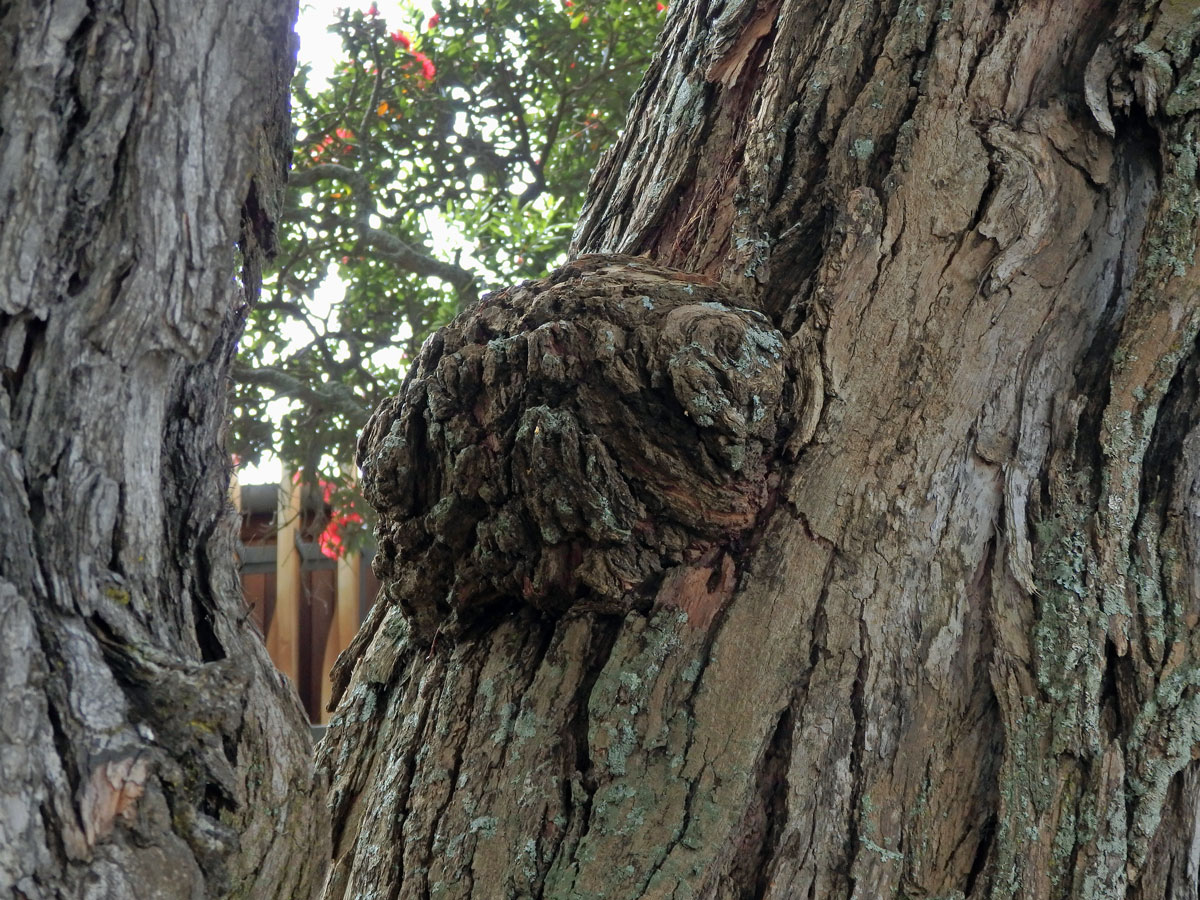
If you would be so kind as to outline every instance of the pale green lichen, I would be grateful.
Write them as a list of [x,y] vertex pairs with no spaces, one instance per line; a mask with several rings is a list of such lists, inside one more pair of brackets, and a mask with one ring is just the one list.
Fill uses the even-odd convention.
[[376,707],[376,692],[366,687],[359,716],[359,721],[364,723],[369,721],[373,718]]
[[1127,780],[1133,805],[1133,814],[1130,821],[1130,845],[1134,862],[1139,864],[1144,860],[1150,840],[1158,826],[1170,781],[1191,759],[1193,749],[1200,744],[1200,667],[1194,663],[1168,673],[1160,680],[1151,699],[1144,705],[1135,719],[1129,744],[1133,764]]
[[874,140],[867,138],[858,138],[852,142],[850,155],[857,159],[862,160],[868,159],[873,155],[875,148]]
[[506,701],[500,708],[497,714],[499,721],[497,726],[491,734],[491,742],[498,746],[507,743],[511,736],[514,722],[514,718],[516,710],[514,704]]
[[473,834],[478,834],[483,838],[491,838],[495,836],[498,819],[494,816],[480,816],[471,821],[469,825],[469,832]]
[[1062,501],[1053,516],[1035,525],[1038,553],[1035,575],[1040,603],[1033,634],[1036,673],[1039,686],[1055,706],[1053,738],[1055,752],[1099,751],[1099,696],[1102,675],[1104,628],[1098,603],[1086,580],[1089,562],[1086,536],[1089,513],[1084,507]]
[[517,717],[513,728],[513,732],[517,743],[523,743],[531,739],[537,735],[538,731],[536,714],[527,709],[522,711]]

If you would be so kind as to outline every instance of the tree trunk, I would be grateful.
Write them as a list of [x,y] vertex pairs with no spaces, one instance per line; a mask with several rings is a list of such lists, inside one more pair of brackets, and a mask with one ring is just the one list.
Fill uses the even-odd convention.
[[322,755],[333,781],[334,864],[326,898],[1195,897],[1200,883],[1200,645],[1200,393],[1197,147],[1200,19],[1192,2],[694,0],[673,10],[623,138],[598,169],[575,241],[579,259],[545,281],[494,294],[429,341],[398,398],[378,409],[359,446],[366,491],[381,513],[379,570],[385,595],[337,671],[346,690]]
[[[286,101],[294,3],[272,0],[153,3],[19,0],[0,4],[0,356],[5,390],[0,393],[0,623],[0,896],[19,898],[303,897],[320,880],[323,817],[312,815],[309,731],[293,692],[278,676],[249,620],[234,567],[235,518],[226,496],[229,468],[220,445],[229,362],[247,305],[257,296],[259,265],[270,247],[290,140]],[[241,284],[235,279],[235,241],[242,261]]]

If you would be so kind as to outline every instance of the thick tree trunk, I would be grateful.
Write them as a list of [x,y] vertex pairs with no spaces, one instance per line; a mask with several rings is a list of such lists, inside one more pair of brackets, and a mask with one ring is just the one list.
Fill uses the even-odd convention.
[[[228,468],[220,443],[228,366],[247,302],[256,297],[259,261],[269,251],[289,143],[286,97],[294,4],[279,0],[151,2],[16,2],[0,4],[0,434],[0,623],[0,896],[18,898],[301,897],[320,879],[323,817],[313,815],[308,729],[292,690],[280,681],[248,619],[233,565],[234,518],[227,500]],[[235,280],[235,241],[241,250],[243,286]]]
[[381,512],[382,602],[339,667],[346,692],[322,757],[333,778],[334,863],[326,898],[1195,897],[1199,886],[1200,708],[1200,381],[1196,157],[1200,20],[1194,2],[700,0],[676,5],[622,140],[599,169],[575,241],[582,257],[549,279],[493,295],[428,343],[398,399],[378,410],[360,445],[366,490]]

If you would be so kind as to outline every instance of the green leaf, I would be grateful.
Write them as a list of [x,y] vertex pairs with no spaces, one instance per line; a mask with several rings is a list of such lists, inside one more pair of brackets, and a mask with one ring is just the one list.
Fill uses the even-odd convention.
[[[597,156],[616,137],[661,23],[652,2],[579,2],[565,15],[562,0],[447,0],[438,4],[439,26],[429,31],[416,5],[393,23],[344,9],[329,30],[341,41],[341,56],[328,86],[314,84],[309,66],[300,66],[293,84],[293,115],[298,141],[275,269],[264,274],[263,300],[249,313],[239,364],[247,369],[283,373],[271,382],[246,378],[234,386],[230,449],[249,459],[271,449],[293,467],[323,461],[329,472],[351,459],[358,433],[374,405],[397,391],[405,368],[430,332],[453,317],[466,297],[543,273],[563,260]],[[412,259],[466,272],[459,289]],[[325,296],[336,271],[344,288],[330,302]],[[391,37],[399,31],[409,37],[408,49]]]

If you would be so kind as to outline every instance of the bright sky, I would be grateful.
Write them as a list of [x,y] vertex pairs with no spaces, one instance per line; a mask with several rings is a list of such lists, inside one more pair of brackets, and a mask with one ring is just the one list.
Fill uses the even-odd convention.
[[[301,3],[296,31],[300,39],[298,64],[311,64],[313,77],[310,88],[316,90],[319,80],[328,78],[341,52],[340,44],[336,36],[328,33],[326,29],[333,23],[339,8],[353,8],[357,4],[331,0],[310,0]],[[420,22],[424,22],[433,11],[430,3],[411,0],[375,0],[379,15],[389,24],[389,30],[401,29],[412,32]],[[370,0],[365,0],[357,5],[365,11],[369,6]]]

